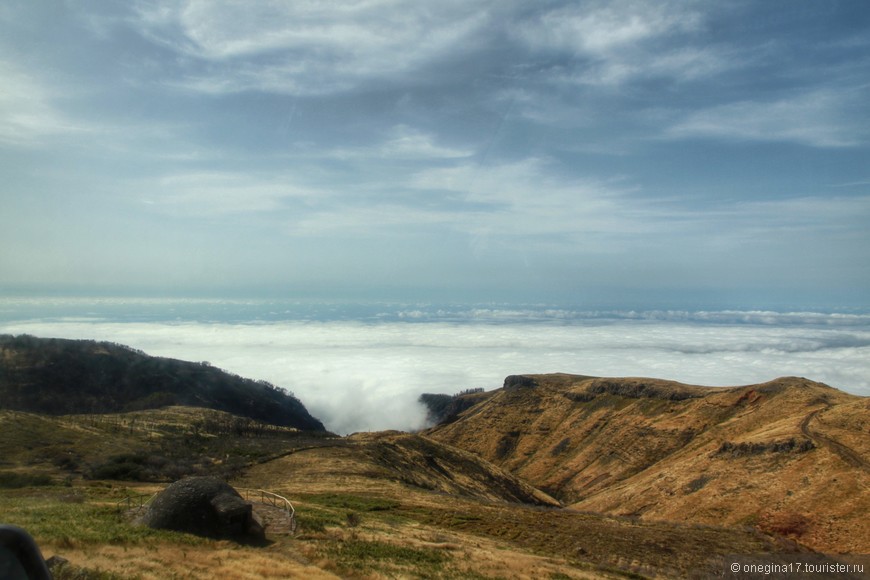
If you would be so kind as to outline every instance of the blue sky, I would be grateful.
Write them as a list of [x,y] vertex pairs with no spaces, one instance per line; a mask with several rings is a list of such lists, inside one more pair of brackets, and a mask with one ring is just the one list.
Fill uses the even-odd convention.
[[4,0],[0,8],[0,290],[6,293],[109,293],[147,295],[228,295],[420,300],[555,302],[626,307],[869,308],[870,290],[870,6],[865,1],[659,2],[370,1],[346,3],[189,1],[72,2]]

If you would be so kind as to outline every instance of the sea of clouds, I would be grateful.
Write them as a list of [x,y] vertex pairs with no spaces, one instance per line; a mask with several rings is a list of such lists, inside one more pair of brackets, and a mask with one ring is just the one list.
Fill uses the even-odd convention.
[[870,396],[870,315],[833,313],[625,311],[592,312],[547,308],[452,308],[412,305],[285,304],[272,302],[194,301],[66,300],[0,299],[0,333],[111,341],[132,346],[152,355],[207,362],[243,376],[266,380],[291,391],[331,430],[340,434],[363,430],[412,429],[424,426],[425,411],[416,400],[422,392],[453,393],[472,387],[497,388],[508,374],[562,372],[601,376],[649,376],[711,386],[752,384],[787,375],[804,376],[858,395]]

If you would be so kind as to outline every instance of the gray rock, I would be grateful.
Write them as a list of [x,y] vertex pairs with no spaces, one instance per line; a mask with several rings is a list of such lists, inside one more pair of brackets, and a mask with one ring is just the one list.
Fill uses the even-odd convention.
[[226,482],[214,477],[190,477],[171,484],[153,500],[140,520],[144,524],[152,528],[174,530],[214,538],[229,538],[238,540],[261,541],[265,540],[265,531],[258,519],[254,516],[251,503],[247,502]]
[[54,555],[46,560],[46,564],[49,569],[53,573],[57,572],[61,567],[65,566],[69,563],[68,559],[58,555]]

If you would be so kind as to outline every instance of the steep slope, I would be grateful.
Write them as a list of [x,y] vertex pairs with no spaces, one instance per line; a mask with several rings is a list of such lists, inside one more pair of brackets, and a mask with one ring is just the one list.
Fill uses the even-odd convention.
[[[727,554],[764,554],[768,559],[779,557],[793,558],[802,551],[796,544],[743,527],[700,526],[603,515],[555,508],[545,495],[473,455],[417,435],[387,432],[356,435],[335,441],[333,445],[303,449],[254,466],[232,482],[234,486],[270,489],[292,499],[297,510],[300,531],[296,541],[337,542],[337,553],[349,553],[354,544],[361,541],[439,551],[448,562],[442,569],[385,571],[384,577],[622,578],[627,577],[707,577],[722,569],[721,558]],[[356,564],[342,571],[356,578],[360,569]],[[322,557],[323,548],[318,546],[308,555]]]
[[427,436],[473,452],[505,468],[575,508],[654,519],[717,524],[755,524],[764,529],[785,533],[817,549],[858,552],[870,551],[868,472],[868,400],[801,378],[787,377],[759,385],[728,388],[709,388],[642,378],[611,379],[560,375],[533,375],[507,378],[504,387],[484,401],[462,413],[454,422],[432,428]]
[[85,340],[43,339],[30,336],[0,335],[0,408],[46,414],[106,413],[184,405],[211,408],[273,424],[307,430],[325,431],[321,422],[312,416],[300,401],[285,391],[264,381],[256,381],[233,375],[204,363],[195,363],[151,356],[123,345]]
[[473,454],[418,435],[390,431],[374,433],[361,433],[333,441],[331,445],[302,450],[252,469],[247,477],[264,485],[280,486],[287,473],[300,473],[300,467],[308,457],[316,458],[316,469],[324,474],[341,474],[345,491],[383,491],[388,485],[492,501],[511,502],[553,507],[560,505],[557,501],[507,472]]

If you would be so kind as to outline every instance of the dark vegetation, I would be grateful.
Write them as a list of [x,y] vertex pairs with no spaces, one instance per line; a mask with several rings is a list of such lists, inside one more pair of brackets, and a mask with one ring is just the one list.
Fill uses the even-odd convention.
[[268,382],[247,379],[214,367],[207,362],[197,363],[152,356],[123,345],[87,340],[43,339],[27,335],[0,335],[0,408],[54,415],[124,412],[178,405],[202,407],[224,411],[263,423],[324,432],[324,425],[311,415],[296,397]]
[[45,474],[38,474],[11,472],[0,472],[0,488],[11,489],[42,486],[48,486],[53,484],[53,479],[49,476]]
[[521,434],[520,431],[514,430],[502,436],[498,443],[496,450],[495,455],[498,460],[504,460],[510,456],[517,446]]
[[231,434],[215,437],[176,434],[166,435],[157,440],[147,441],[133,451],[97,456],[67,469],[71,476],[78,475],[91,480],[105,480],[151,482],[171,482],[185,477],[211,475],[228,479],[239,475],[251,465],[267,461],[300,448],[329,444],[328,438],[312,438],[286,433],[260,437]]
[[631,382],[627,380],[619,380],[597,379],[587,386],[586,392],[592,394],[607,394],[637,399],[641,398],[662,399],[676,401],[694,398],[700,398],[703,394],[684,389],[668,388],[645,382]]
[[756,455],[769,452],[774,453],[803,453],[815,449],[815,444],[809,440],[798,441],[793,437],[783,441],[776,441],[763,443],[759,442],[751,443],[747,442],[735,443],[727,441],[723,442],[715,454],[733,457],[740,457],[752,455]]
[[553,458],[563,453],[568,450],[571,444],[571,438],[567,437],[561,441],[551,450],[550,454]]
[[423,393],[417,400],[427,408],[427,422],[432,425],[446,424],[455,421],[461,413],[488,397],[483,388],[471,388],[452,395]]
[[521,375],[511,375],[506,377],[503,384],[504,390],[527,388],[533,388],[538,386],[537,381],[532,377]]
[[3,436],[0,440],[0,488],[14,488],[65,483],[81,479],[150,482],[171,482],[186,476],[211,475],[227,478],[238,474],[251,465],[300,449],[332,444],[335,436],[325,431],[305,431],[265,424],[215,410],[186,407],[171,407],[165,409],[133,412],[115,415],[74,415],[55,417],[0,410],[0,421],[3,425]]

